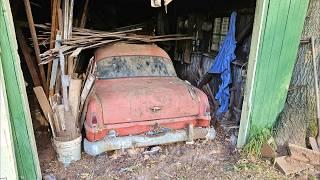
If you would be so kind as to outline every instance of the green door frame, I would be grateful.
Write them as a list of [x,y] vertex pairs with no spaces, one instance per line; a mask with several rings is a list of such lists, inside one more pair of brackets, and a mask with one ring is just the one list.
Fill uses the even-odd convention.
[[246,143],[250,136],[254,136],[266,129],[271,129],[276,121],[279,114],[282,110],[285,102],[296,58],[308,5],[310,0],[257,0],[250,55],[249,56],[247,79],[242,110],[237,147],[243,147]]
[[16,162],[19,179],[28,179],[32,180],[41,179],[41,174],[38,157],[35,140],[31,117],[27,98],[25,84],[22,71],[20,65],[20,61],[18,53],[18,48],[9,1],[7,0],[0,0],[0,61],[3,72],[3,76],[6,92],[6,97],[8,105],[13,143],[14,144],[15,158],[10,159]]

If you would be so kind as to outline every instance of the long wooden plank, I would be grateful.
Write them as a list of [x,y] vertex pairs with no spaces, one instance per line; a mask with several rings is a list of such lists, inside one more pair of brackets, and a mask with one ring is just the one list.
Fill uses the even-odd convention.
[[80,99],[80,94],[82,82],[82,80],[80,79],[71,78],[70,82],[69,93],[69,99],[70,107],[72,114],[73,115],[75,120],[78,118],[79,111]]
[[[42,87],[40,86],[33,88],[35,94],[37,98],[41,108],[47,120],[49,120],[50,117],[52,119],[53,112],[48,100]],[[50,115],[51,117],[48,116]]]
[[28,45],[23,35],[21,30],[18,28],[16,29],[17,37],[18,41],[25,61],[28,67],[28,69],[30,73],[33,83],[34,86],[40,86],[41,84],[37,70],[38,68],[31,57]]
[[[27,16],[29,27],[32,38],[35,54],[38,65],[39,64],[41,63],[40,54],[40,50],[37,38],[37,34],[36,33],[33,19],[32,12],[29,0],[24,0],[25,8]],[[42,82],[42,86],[43,86],[46,93],[47,95],[48,93],[48,89],[47,82],[45,74],[44,67],[43,66],[39,66],[40,76],[40,78]]]
[[7,97],[11,123],[13,140],[14,140],[15,152],[19,179],[41,179],[41,174],[34,135],[31,117],[28,103],[22,71],[20,66],[20,62],[17,50],[17,46],[14,27],[11,12],[9,1],[0,1],[0,49],[1,47],[0,59],[3,69],[3,75],[6,88]]
[[[58,7],[59,9],[58,2],[60,0],[53,0],[52,4],[51,21],[51,27],[50,40],[50,44],[49,48],[51,49],[54,48],[55,44],[54,41],[56,38],[57,23],[58,19]],[[52,62],[50,62],[48,63],[47,76],[47,84],[50,88],[49,83],[50,85],[51,76],[52,66]]]

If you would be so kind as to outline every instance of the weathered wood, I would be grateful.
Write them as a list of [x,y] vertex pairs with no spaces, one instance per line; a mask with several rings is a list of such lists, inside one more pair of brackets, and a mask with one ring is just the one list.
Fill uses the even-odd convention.
[[74,62],[75,58],[69,55],[67,61],[68,64],[67,67],[68,68],[67,73],[69,75],[73,74],[74,64]]
[[311,150],[303,147],[292,144],[289,144],[290,156],[292,158],[309,164],[314,165],[320,165],[320,152]]
[[[50,40],[50,44],[49,48],[51,49],[54,48],[55,44],[54,41],[56,38],[57,23],[58,19],[58,11],[57,11],[59,7],[58,5],[59,3],[57,2],[61,0],[53,0],[52,4],[51,21],[51,27]],[[52,66],[52,62],[50,62],[48,63],[47,76],[47,82],[50,90],[51,76]]]
[[60,127],[60,131],[65,131],[66,129],[64,114],[64,105],[60,105],[56,106],[54,113],[55,118],[56,118],[59,123]]
[[34,86],[40,86],[41,84],[38,74],[37,69],[38,69],[38,65],[37,67],[35,63],[34,63],[32,58],[30,54],[30,50],[26,41],[23,35],[21,30],[18,28],[16,29],[17,37],[18,41],[25,61],[28,67],[28,69],[30,73],[33,83]]
[[48,116],[48,119],[51,129],[53,137],[54,139],[56,136],[56,129],[54,123],[53,119],[52,121],[52,117],[48,112],[47,118]]
[[93,85],[95,78],[92,74],[89,74],[86,81],[81,94],[81,105],[83,105],[84,104],[86,99],[87,99],[89,93]]
[[59,6],[58,11],[58,20],[59,30],[60,32],[64,32],[63,29],[63,17],[61,8]]
[[[24,0],[25,8],[25,9],[27,16],[29,27],[32,38],[34,48],[36,59],[38,64],[41,63],[40,55],[40,51],[38,43],[37,36],[35,29],[32,13],[32,12],[29,0]],[[48,93],[48,89],[47,82],[45,74],[44,67],[43,66],[39,66],[40,76],[41,81],[43,86],[46,93],[47,95]]]
[[81,79],[77,79],[71,78],[70,82],[69,93],[69,101],[72,114],[73,115],[75,120],[78,119],[79,110],[80,100],[80,93],[81,89],[82,81]]
[[[59,59],[57,58],[56,57],[53,61],[53,64],[50,78],[49,91],[50,96],[52,96],[54,93],[54,84],[55,86],[57,76],[58,68]],[[61,37],[60,30],[57,34],[56,39],[55,47],[59,48],[61,46],[60,41],[61,41]]]
[[312,148],[312,150],[316,151],[320,151],[320,147],[319,149],[316,139],[313,137],[309,137],[309,142]]
[[74,4],[74,0],[70,0],[70,4],[69,7],[70,5],[69,9],[70,7],[69,11],[68,24],[68,39],[72,37],[72,33],[73,17],[73,12]]
[[68,24],[69,20],[68,22],[69,10],[69,4],[70,0],[66,0],[62,1],[65,2],[61,5],[63,5],[62,7],[63,23],[63,36],[62,34],[63,39],[68,39],[68,26],[69,28]]
[[280,169],[280,171],[286,175],[288,175],[300,172],[307,169],[312,167],[311,165],[304,163],[286,156],[281,156],[283,157],[279,157],[275,158],[275,162],[276,166]]
[[[37,98],[41,108],[47,120],[49,120],[50,117],[52,119],[53,112],[48,100],[42,87],[40,86],[33,88],[35,94]],[[51,117],[47,116],[50,115]]]
[[41,179],[41,174],[35,140],[31,117],[26,93],[25,84],[20,64],[19,56],[17,51],[18,47],[17,46],[14,27],[10,7],[9,1],[0,1],[0,47],[1,51],[0,56],[0,63],[3,69],[3,77],[5,85],[10,116],[10,121],[12,129],[12,135],[14,142],[14,147],[19,179]]

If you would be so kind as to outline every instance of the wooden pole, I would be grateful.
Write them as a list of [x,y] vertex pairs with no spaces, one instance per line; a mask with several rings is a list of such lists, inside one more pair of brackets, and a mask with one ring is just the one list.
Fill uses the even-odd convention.
[[83,11],[80,22],[80,26],[78,27],[83,28],[84,28],[86,23],[87,16],[88,10],[89,0],[86,0],[85,2]]
[[[31,9],[30,2],[29,0],[24,0],[25,8],[27,16],[30,32],[31,34],[34,47],[36,59],[38,64],[42,63],[41,62],[40,55],[40,51],[38,41],[34,24],[32,13]],[[43,86],[46,93],[47,95],[48,93],[48,88],[46,80],[45,72],[43,66],[40,65],[39,68],[42,85]]]
[[[51,49],[54,48],[55,43],[54,42],[57,28],[58,12],[58,8],[61,7],[57,5],[61,3],[58,3],[59,0],[53,0],[52,12],[51,23],[51,29],[50,40],[50,44],[49,48]],[[50,62],[48,63],[47,80],[47,86],[49,86],[50,79],[52,68],[52,62]]]
[[35,86],[41,86],[41,83],[38,75],[37,68],[38,66],[35,65],[32,58],[31,59],[30,50],[24,36],[23,35],[21,29],[17,28],[16,31],[17,38],[24,57],[24,59],[28,67],[29,72],[30,72],[34,87]]

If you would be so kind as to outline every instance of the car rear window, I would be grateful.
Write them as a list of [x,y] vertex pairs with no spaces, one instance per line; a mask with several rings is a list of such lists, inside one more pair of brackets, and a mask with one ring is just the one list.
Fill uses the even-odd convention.
[[157,77],[176,76],[176,73],[174,69],[173,65],[171,61],[162,57],[148,56],[119,56],[117,57],[109,57],[98,61],[97,64],[96,74],[97,78],[102,79],[122,78],[129,77],[151,77],[149,76]]

